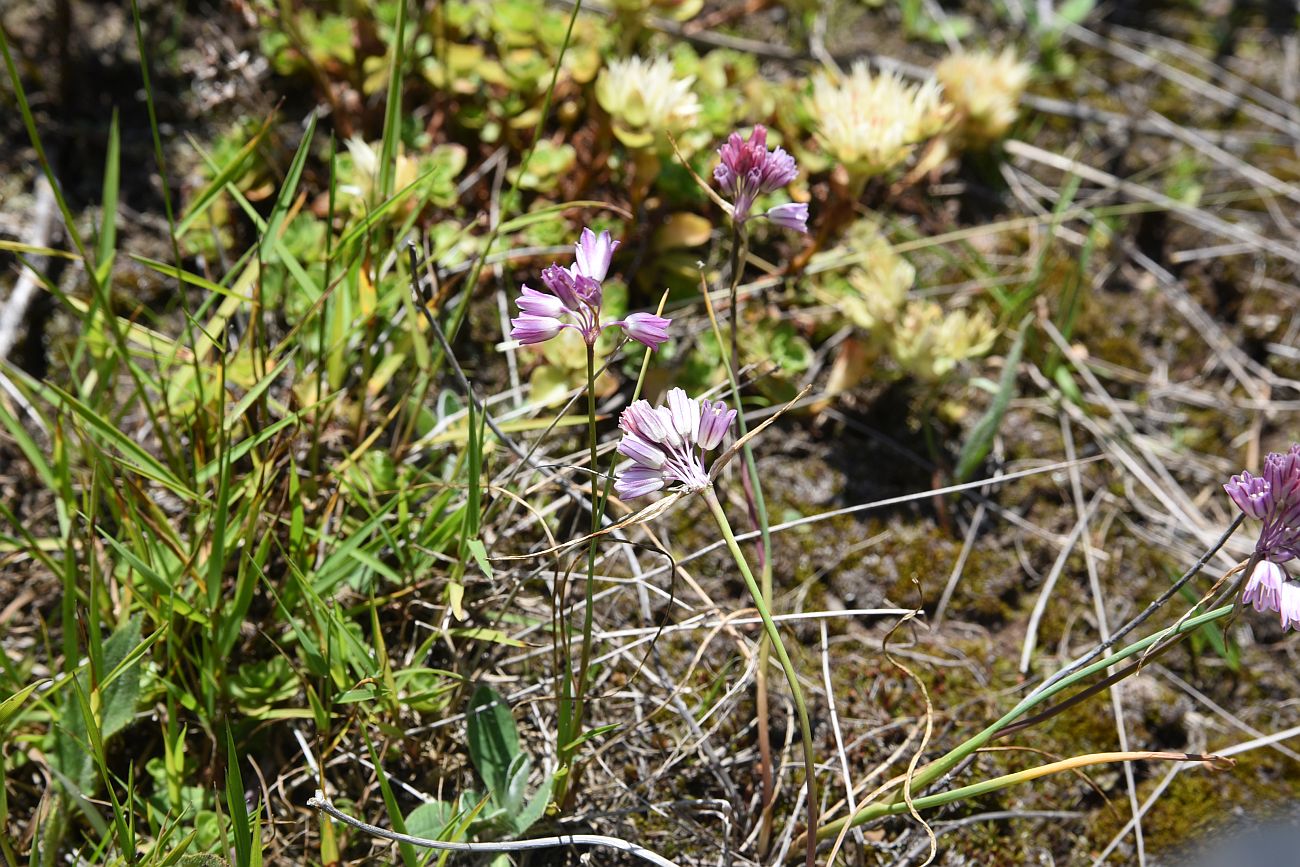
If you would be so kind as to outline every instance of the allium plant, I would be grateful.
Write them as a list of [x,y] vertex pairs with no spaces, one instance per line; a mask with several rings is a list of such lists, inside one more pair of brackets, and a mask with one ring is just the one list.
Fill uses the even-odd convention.
[[[769,151],[766,145],[767,129],[759,123],[754,128],[748,140],[743,139],[739,132],[733,132],[719,150],[721,161],[714,171],[714,178],[731,201],[733,221],[738,224],[744,224],[757,197],[774,192],[788,185],[797,175],[797,166],[793,157],[779,147]],[[764,216],[781,227],[807,233],[808,207],[802,203],[788,203],[770,208]]]
[[[616,450],[630,460],[620,468],[614,486],[621,497],[635,498],[669,488],[682,494],[701,493],[707,502],[763,622],[766,640],[774,647],[792,695],[801,728],[807,789],[808,828],[817,828],[818,800],[810,720],[795,670],[770,613],[769,590],[759,586],[712,485],[719,466],[705,465],[704,455],[720,445],[739,415],[724,402],[690,398],[681,388],[670,389],[666,406],[655,407],[640,399],[626,408],[618,421],[624,435]],[[808,834],[807,864],[815,862],[816,836]],[[770,575],[770,555],[765,572]]]
[[[797,174],[797,166],[793,158],[781,148],[769,151],[766,143],[767,129],[757,124],[747,140],[735,131],[719,149],[720,162],[714,172],[714,178],[731,201],[729,209],[732,219],[729,298],[731,315],[730,346],[727,369],[733,400],[740,406],[738,288],[742,278],[748,243],[747,222],[756,197],[776,191],[789,184]],[[744,444],[743,457],[747,484],[744,488],[750,515],[759,534],[760,596],[764,605],[770,605],[772,597],[771,545],[769,523],[761,483],[751,449]],[[768,706],[766,676],[770,645],[765,641],[760,643],[756,687],[762,796],[765,803],[771,800],[772,760],[767,721]],[[770,208],[764,216],[776,225],[803,233],[807,232],[808,207],[801,203],[787,203]],[[743,416],[739,416],[742,443],[746,432]],[[759,831],[765,841],[767,829]]]
[[603,293],[602,285],[619,242],[612,240],[608,232],[597,234],[585,227],[576,246],[576,264],[567,268],[554,264],[542,271],[541,280],[547,291],[539,291],[524,285],[516,302],[521,314],[512,321],[511,336],[524,344],[538,344],[554,338],[564,329],[577,330],[589,347],[594,346],[603,331],[610,328],[622,328],[626,336],[654,350],[667,339],[670,319],[647,313],[632,313],[623,319],[602,323],[600,317]]
[[1247,516],[1262,522],[1242,600],[1261,612],[1268,611],[1279,613],[1284,629],[1300,629],[1300,585],[1294,584],[1281,564],[1300,558],[1300,444],[1293,444],[1286,453],[1271,453],[1266,457],[1261,475],[1254,476],[1246,470],[1234,477],[1223,487],[1236,506]]
[[567,328],[579,332],[586,345],[588,441],[591,476],[590,496],[592,540],[588,547],[581,658],[574,676],[562,682],[564,708],[557,736],[559,742],[556,798],[562,802],[576,745],[581,743],[584,701],[592,649],[595,554],[595,534],[600,528],[603,498],[601,494],[596,429],[595,382],[595,346],[601,334],[608,328],[621,328],[626,336],[654,350],[667,339],[670,320],[651,313],[633,313],[620,320],[601,323],[602,285],[619,244],[606,232],[596,233],[585,227],[575,248],[575,263],[568,268],[553,263],[541,273],[546,292],[523,286],[516,302],[521,314],[512,321],[511,336],[525,344],[538,344],[551,339]]

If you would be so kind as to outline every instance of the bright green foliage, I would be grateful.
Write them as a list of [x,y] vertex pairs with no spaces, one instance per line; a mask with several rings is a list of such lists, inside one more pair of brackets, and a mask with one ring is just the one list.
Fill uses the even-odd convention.
[[533,761],[521,750],[515,724],[504,698],[488,686],[480,686],[474,692],[468,708],[468,745],[470,757],[487,788],[488,803],[478,822],[499,826],[513,836],[522,835],[541,818],[550,797],[551,781],[549,775],[542,786],[528,798],[529,779]]
[[[131,722],[140,698],[141,674],[137,659],[127,659],[140,642],[141,618],[133,618],[120,627],[104,642],[102,659],[97,669],[78,673],[73,686],[66,691],[54,740],[59,770],[76,788],[77,793],[88,796],[97,788],[97,759],[103,761],[102,748],[107,740],[117,734]],[[84,713],[87,705],[95,712],[91,718]]]

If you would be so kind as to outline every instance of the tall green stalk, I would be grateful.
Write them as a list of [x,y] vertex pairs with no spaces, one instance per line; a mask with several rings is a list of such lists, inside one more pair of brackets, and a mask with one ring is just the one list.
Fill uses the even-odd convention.
[[[765,634],[759,641],[756,675],[756,711],[763,786],[760,813],[759,850],[766,850],[770,829],[769,819],[774,790],[772,754],[770,741],[767,673],[770,661],[771,646]],[[743,439],[748,432],[742,405],[739,381],[739,351],[738,342],[739,320],[738,293],[748,249],[748,236],[746,226],[733,221],[730,264],[731,276],[729,295],[731,316],[730,343],[727,370],[733,403],[736,407],[739,436]],[[759,536],[759,588],[763,602],[770,610],[773,598],[771,534],[765,501],[751,445],[747,441],[742,447],[742,460],[748,483],[746,490]]]
[[766,637],[774,648],[790,689],[800,725],[806,776],[808,823],[806,862],[809,867],[814,867],[818,837],[813,830],[817,828],[818,812],[818,793],[815,775],[815,760],[809,715],[794,668],[757,582],[712,486],[703,491],[704,497],[722,533],[729,550],[741,573],[764,625]]
[[556,800],[561,803],[569,781],[572,759],[581,731],[584,716],[587,681],[592,652],[594,624],[594,577],[596,561],[597,540],[595,534],[600,530],[603,503],[598,470],[598,445],[596,427],[595,366],[595,347],[589,343],[586,351],[588,431],[591,512],[590,532],[592,536],[588,546],[585,584],[582,641],[576,681],[572,686],[572,715],[568,717],[568,724],[560,727],[559,768],[556,776],[558,791]]

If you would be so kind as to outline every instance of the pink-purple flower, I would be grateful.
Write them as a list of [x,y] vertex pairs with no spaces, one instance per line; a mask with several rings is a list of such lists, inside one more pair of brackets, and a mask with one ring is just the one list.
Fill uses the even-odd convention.
[[808,207],[805,203],[787,203],[775,206],[767,211],[765,215],[768,220],[779,226],[807,234]]
[[672,388],[667,395],[667,406],[652,407],[647,400],[636,400],[622,412],[618,425],[625,433],[616,450],[631,461],[620,469],[614,487],[621,498],[634,498],[675,486],[688,491],[703,490],[712,481],[703,460],[704,453],[714,449],[723,441],[737,414],[723,402],[689,398],[681,388]]
[[1253,571],[1249,577],[1242,599],[1260,611],[1274,611],[1281,615],[1284,628],[1300,628],[1300,585],[1292,584],[1281,564],[1300,557],[1300,444],[1295,444],[1285,453],[1270,453],[1265,459],[1262,473],[1257,477],[1247,471],[1233,477],[1224,487],[1230,498],[1246,516],[1262,521],[1262,528],[1256,542]]
[[524,285],[516,302],[521,314],[512,321],[511,337],[524,344],[537,344],[553,338],[565,329],[577,330],[588,345],[593,345],[606,328],[622,327],[626,335],[654,350],[667,339],[667,328],[671,320],[650,313],[633,313],[624,319],[602,323],[600,317],[603,294],[602,282],[606,276],[619,242],[611,239],[609,232],[595,233],[585,227],[576,246],[575,264],[567,268],[554,264],[542,271],[541,279],[546,291],[537,290]]
[[[714,171],[714,177],[733,204],[733,218],[737,224],[746,222],[757,196],[777,191],[787,185],[797,176],[797,167],[793,157],[779,147],[769,152],[766,145],[767,129],[759,123],[754,128],[748,140],[743,139],[739,132],[733,132],[719,150],[721,161]],[[806,232],[807,206],[802,204],[787,204],[773,207],[764,216],[783,227]]]
[[1255,477],[1247,471],[1233,477],[1224,487],[1229,496],[1245,515],[1264,522],[1256,546],[1256,552],[1262,560],[1281,563],[1300,556],[1300,444],[1295,444],[1285,453],[1271,453],[1266,457],[1261,475]]

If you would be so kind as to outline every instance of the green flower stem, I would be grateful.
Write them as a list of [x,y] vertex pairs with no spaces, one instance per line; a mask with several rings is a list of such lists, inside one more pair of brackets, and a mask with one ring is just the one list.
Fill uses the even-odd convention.
[[[704,497],[723,535],[729,550],[741,573],[764,625],[767,638],[775,649],[792,695],[800,725],[804,757],[807,793],[808,826],[809,830],[817,828],[818,812],[818,794],[815,773],[816,769],[810,722],[805,701],[792,663],[758,585],[713,488],[710,486],[703,491]],[[817,838],[809,833],[806,856],[807,867],[814,867]]]
[[[731,318],[729,363],[727,373],[737,417],[739,435],[742,439],[748,432],[742,405],[739,381],[739,353],[738,342],[739,320],[738,291],[748,250],[748,236],[746,227],[733,221],[730,265],[731,275],[729,294]],[[760,835],[760,850],[765,850],[770,826],[766,819],[772,800],[773,776],[768,720],[769,715],[767,677],[771,647],[765,635],[759,642],[756,684],[756,701],[759,745],[763,768],[763,786],[761,811],[764,818]],[[762,601],[770,608],[773,596],[773,576],[770,522],[752,448],[748,442],[742,448],[743,467],[749,481],[748,493],[752,496],[753,512],[760,538],[760,567],[759,584]]]
[[557,773],[560,792],[556,799],[561,802],[569,780],[568,773],[582,728],[588,673],[592,654],[594,623],[594,579],[597,544],[596,533],[600,530],[603,500],[598,469],[598,444],[596,428],[595,367],[595,347],[589,343],[586,352],[588,431],[591,513],[590,532],[593,536],[588,545],[584,599],[583,626],[580,657],[573,697],[573,713],[566,731],[560,731],[559,758],[559,770],[565,773]]
[[[910,789],[916,791],[928,786],[986,744],[1002,729],[1029,710],[1082,680],[1167,639],[1181,637],[1208,623],[1221,619],[1232,613],[1236,605],[1228,604],[1184,621],[1127,646],[1113,654],[1100,659],[1023,700],[1001,718],[976,735],[920,770],[911,778]],[[908,811],[901,791],[891,801],[866,805],[852,815],[816,829],[817,840],[828,839],[838,835],[846,823],[855,826],[883,817]],[[1022,772],[930,796],[912,799],[917,810],[977,795],[1032,778]]]
[[591,659],[594,616],[593,611],[594,577],[597,542],[594,536],[601,528],[601,498],[600,477],[598,470],[598,445],[596,427],[596,411],[594,346],[588,344],[587,349],[587,396],[591,513],[590,532],[593,536],[588,549],[582,643],[577,694],[579,701],[578,723],[580,728],[582,703],[587,672]]
[[[1063,771],[1072,770],[1091,765],[1158,758],[1191,761],[1197,761],[1197,756],[1146,751],[1130,751],[1089,754],[1026,769],[948,791],[913,799],[912,806],[918,810],[931,808],[978,796]],[[902,814],[910,811],[908,805],[902,801],[879,805],[877,817]]]

